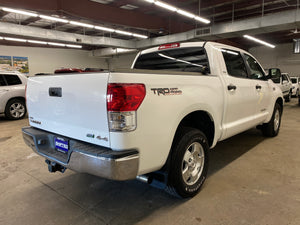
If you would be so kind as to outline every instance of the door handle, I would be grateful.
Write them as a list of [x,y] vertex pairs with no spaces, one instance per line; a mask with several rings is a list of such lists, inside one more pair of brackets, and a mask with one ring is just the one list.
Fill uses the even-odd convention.
[[231,84],[230,83],[227,87],[227,88],[229,91],[233,91],[237,89],[237,87],[235,85]]
[[256,88],[257,90],[262,89],[262,86],[258,85],[256,85]]

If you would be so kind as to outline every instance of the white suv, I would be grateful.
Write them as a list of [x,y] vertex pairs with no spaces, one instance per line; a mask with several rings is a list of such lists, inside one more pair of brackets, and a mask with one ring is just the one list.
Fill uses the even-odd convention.
[[292,85],[293,85],[292,90],[292,96],[298,97],[299,95],[299,81],[300,83],[299,77],[291,77]]
[[27,82],[27,78],[24,75],[17,72],[0,72],[0,114],[4,114],[6,118],[13,120],[21,119],[25,117],[26,112],[25,95],[25,86]]

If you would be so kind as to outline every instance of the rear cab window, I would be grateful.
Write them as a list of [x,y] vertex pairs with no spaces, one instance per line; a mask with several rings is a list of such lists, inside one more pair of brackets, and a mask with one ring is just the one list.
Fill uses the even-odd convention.
[[208,58],[205,49],[202,47],[181,47],[177,48],[169,49],[143,54],[138,57],[134,65],[134,69],[155,70],[181,71],[184,72],[198,72],[204,74],[210,73]]

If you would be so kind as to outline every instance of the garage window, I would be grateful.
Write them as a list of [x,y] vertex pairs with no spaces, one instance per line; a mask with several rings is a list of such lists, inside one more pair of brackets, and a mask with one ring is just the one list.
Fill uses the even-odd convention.
[[0,86],[6,86],[6,83],[2,75],[0,75]]
[[4,76],[6,80],[8,85],[15,85],[22,84],[22,83],[18,76],[16,75],[4,75]]

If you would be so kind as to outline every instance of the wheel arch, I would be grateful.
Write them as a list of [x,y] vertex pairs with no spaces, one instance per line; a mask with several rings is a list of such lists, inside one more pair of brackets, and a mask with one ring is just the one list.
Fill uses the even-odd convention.
[[5,105],[5,107],[8,103],[10,101],[15,99],[23,101],[26,103],[25,97],[19,96],[15,96],[17,97],[12,97],[9,99],[7,101]]
[[179,137],[177,136],[180,135],[180,131],[182,127],[188,127],[195,128],[203,132],[206,136],[207,137],[210,148],[213,144],[214,139],[215,135],[215,124],[213,119],[210,113],[206,112],[208,111],[197,110],[190,113],[185,116],[180,122],[176,130],[173,142],[174,144],[175,139]]
[[169,170],[173,153],[174,146],[177,144],[183,134],[182,131],[184,127],[196,128],[197,129],[204,133],[208,141],[208,146],[211,147],[214,145],[215,134],[216,130],[215,126],[215,122],[213,118],[209,112],[202,110],[198,110],[191,112],[184,116],[181,120],[178,126],[177,126],[175,134],[172,141],[171,148],[168,155],[167,159],[164,165],[161,170],[169,172],[168,170]]
[[215,123],[211,114],[206,111],[201,110],[197,110],[192,112],[191,112],[184,116],[180,121],[177,127],[174,135],[173,138],[170,150],[168,155],[167,160],[163,168],[168,165],[169,162],[172,154],[172,149],[174,149],[174,145],[176,145],[179,139],[183,134],[182,133],[182,128],[187,127],[195,128],[198,129],[204,133],[208,140],[208,143],[209,147],[213,146],[215,135]]

